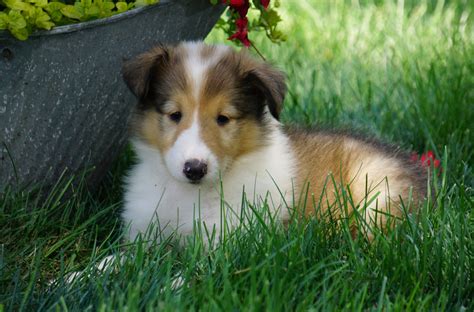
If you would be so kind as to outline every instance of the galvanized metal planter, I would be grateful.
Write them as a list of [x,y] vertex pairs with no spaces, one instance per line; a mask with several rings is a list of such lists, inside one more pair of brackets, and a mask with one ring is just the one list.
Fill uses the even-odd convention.
[[0,192],[8,185],[20,186],[29,185],[53,185],[62,173],[75,174],[87,168],[95,167],[89,181],[93,184],[100,180],[127,140],[127,121],[135,100],[122,81],[120,74],[122,60],[144,51],[158,43],[201,39],[206,36],[223,11],[223,6],[211,6],[208,0],[179,0],[175,1],[162,1],[158,4],[134,10],[105,19],[55,28],[51,31],[36,33],[24,42],[15,39],[5,32],[0,32]]

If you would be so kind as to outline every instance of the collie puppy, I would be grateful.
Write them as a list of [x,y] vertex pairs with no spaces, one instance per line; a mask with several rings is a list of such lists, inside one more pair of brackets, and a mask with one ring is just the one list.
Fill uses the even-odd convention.
[[[224,213],[230,224],[236,222],[245,203],[258,207],[264,205],[285,224],[293,213],[311,215],[318,212],[331,211],[331,217],[344,217],[356,211],[365,219],[365,225],[386,226],[388,215],[399,217],[403,215],[401,204],[424,199],[426,174],[410,162],[406,154],[381,144],[344,133],[286,128],[279,121],[286,91],[284,74],[266,63],[253,58],[246,51],[236,52],[228,46],[212,46],[197,42],[185,42],[174,46],[159,46],[125,63],[122,71],[124,80],[138,100],[131,124],[132,141],[138,160],[126,179],[123,216],[131,241],[140,233],[144,233],[152,222],[159,224],[161,234],[165,236],[175,233],[185,236],[193,233],[193,227],[199,222],[219,235]],[[345,209],[335,209],[343,191],[350,197],[351,205]]]

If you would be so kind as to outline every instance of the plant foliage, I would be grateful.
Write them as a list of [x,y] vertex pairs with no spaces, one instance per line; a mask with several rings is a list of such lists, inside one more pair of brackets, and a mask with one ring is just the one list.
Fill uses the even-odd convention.
[[[222,30],[228,35],[228,39],[235,42],[239,42],[248,48],[252,43],[247,34],[253,31],[264,31],[268,39],[274,43],[280,43],[286,40],[284,33],[278,28],[279,24],[282,20],[277,10],[280,6],[280,1],[260,0],[222,0],[221,2],[227,5],[229,9],[226,12],[217,23],[216,27]],[[214,5],[220,2],[217,0],[210,0]]]
[[[136,8],[158,3],[158,0],[39,0],[0,0],[0,30],[8,30],[16,39],[25,40],[34,32],[40,30],[50,30],[56,26],[64,25],[104,18]],[[247,32],[254,31],[264,31],[269,39],[273,42],[278,43],[285,40],[285,36],[277,27],[281,20],[276,10],[280,5],[279,1],[266,1],[256,0],[251,3],[247,0],[237,1],[228,1],[210,0],[211,4],[225,3],[230,8],[218,22],[216,26],[226,32],[231,40],[237,40],[248,46],[250,42],[247,36]],[[245,14],[235,9],[239,2],[245,9]],[[247,20],[247,11],[252,18]]]
[[35,0],[0,0],[0,30],[8,30],[15,37],[20,40],[26,40],[34,31],[41,30],[49,30],[56,26],[58,26],[108,17],[135,8],[157,3],[160,0],[143,0],[127,1],[105,0],[82,0],[73,2],[63,1]]

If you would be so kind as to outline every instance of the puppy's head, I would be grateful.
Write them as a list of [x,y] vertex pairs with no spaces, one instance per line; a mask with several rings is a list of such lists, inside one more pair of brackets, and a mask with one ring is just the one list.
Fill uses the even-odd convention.
[[280,114],[286,89],[284,75],[266,64],[253,59],[245,52],[238,53],[226,46],[208,46],[201,43],[183,43],[177,46],[157,47],[125,63],[122,71],[125,82],[138,99],[138,105],[132,128],[136,137],[159,152],[167,168],[172,176],[180,181],[192,183],[213,182],[219,179],[219,174],[223,175],[239,157],[257,150],[267,144],[270,132]]

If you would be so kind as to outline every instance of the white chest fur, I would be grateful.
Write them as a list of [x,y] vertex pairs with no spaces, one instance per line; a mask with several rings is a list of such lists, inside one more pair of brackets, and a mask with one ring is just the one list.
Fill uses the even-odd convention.
[[137,141],[133,142],[138,158],[138,163],[131,171],[126,181],[125,201],[122,216],[131,241],[140,233],[145,233],[151,223],[158,226],[163,235],[167,236],[174,232],[179,235],[187,235],[192,234],[195,222],[203,222],[207,228],[219,233],[224,210],[228,223],[236,222],[241,211],[244,190],[248,202],[259,207],[265,199],[271,212],[278,214],[281,218],[285,218],[288,213],[287,205],[292,206],[293,190],[293,178],[295,174],[295,160],[286,137],[277,126],[272,134],[268,145],[244,156],[232,164],[231,168],[222,176],[222,183],[196,185],[176,180],[169,172],[165,165],[159,152]]

